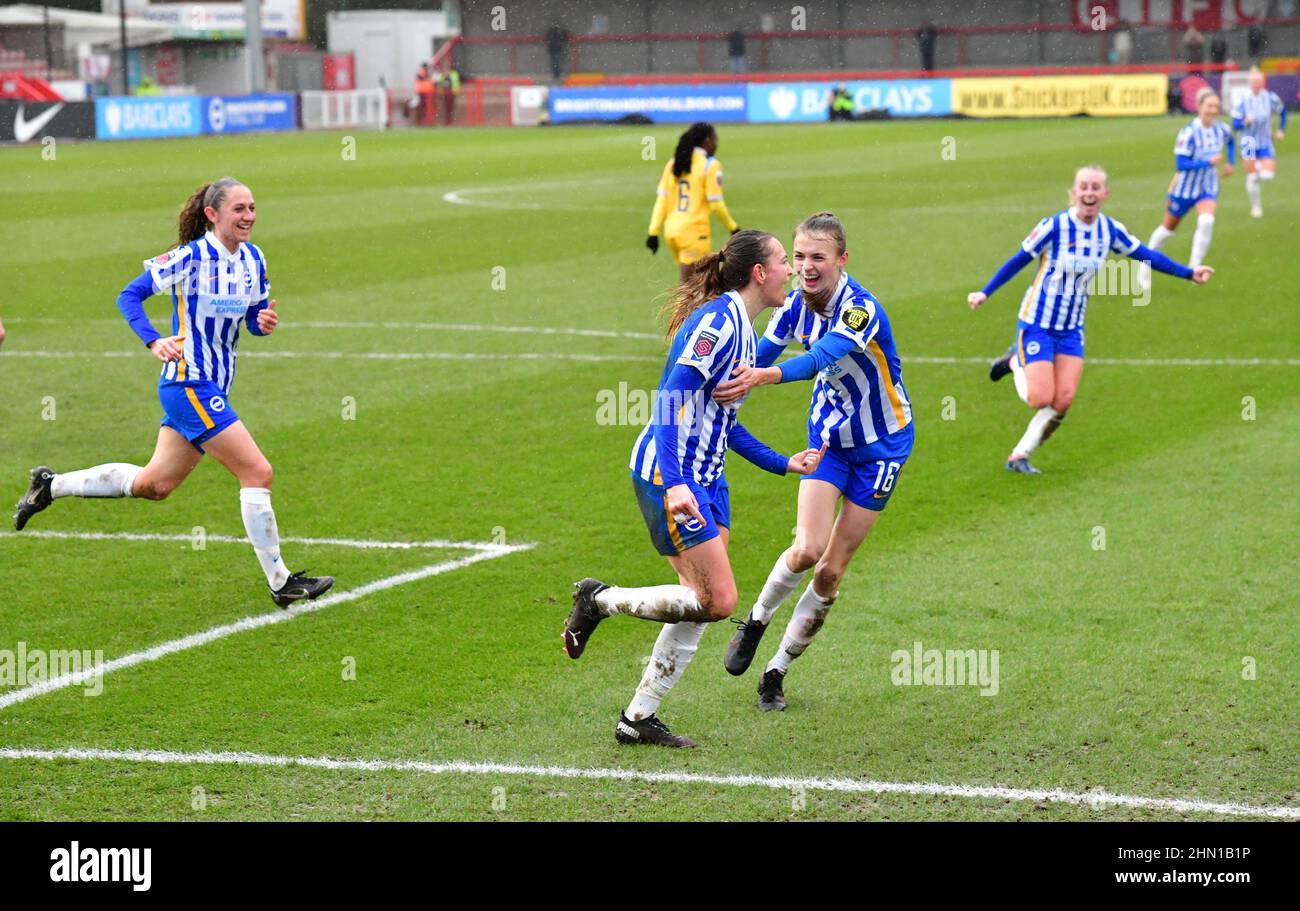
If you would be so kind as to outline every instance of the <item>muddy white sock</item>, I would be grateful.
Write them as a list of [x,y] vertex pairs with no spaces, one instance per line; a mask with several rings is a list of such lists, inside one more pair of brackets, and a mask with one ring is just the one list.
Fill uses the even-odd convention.
[[1213,234],[1215,219],[1213,214],[1203,213],[1198,216],[1197,226],[1193,238],[1191,255],[1188,265],[1194,268],[1203,264],[1205,256],[1208,252]]
[[636,692],[625,713],[627,718],[634,721],[642,719],[656,712],[662,700],[677,682],[695,654],[700,640],[708,624],[695,622],[683,622],[664,626],[657,639],[650,659]]
[[787,558],[790,551],[785,551],[777,560],[764,585],[756,602],[750,612],[750,618],[766,626],[781,605],[799,585],[806,575],[806,571],[795,572],[789,569]]
[[707,622],[711,620],[691,589],[681,585],[661,585],[633,588],[612,586],[596,595],[595,600],[606,616],[621,614],[667,623],[676,623],[680,621]]
[[[1031,419],[1023,436],[1012,451],[1012,457],[1026,457],[1033,453],[1041,444],[1055,429],[1054,421],[1057,426],[1062,415],[1050,406],[1044,406],[1036,411]],[[1053,425],[1049,431],[1049,425]]]
[[822,626],[826,616],[836,598],[825,598],[817,594],[814,589],[814,583],[810,583],[802,595],[788,624],[777,652],[767,666],[765,671],[778,670],[783,674],[787,672],[793,660],[803,653]]
[[133,496],[132,490],[135,479],[143,469],[139,466],[126,463],[109,463],[82,470],[56,474],[51,483],[51,493],[53,498],[72,496],[91,498],[116,498]]
[[280,557],[278,529],[271,503],[270,490],[263,488],[241,488],[240,493],[241,512],[245,529],[263,571],[272,590],[278,590],[283,587],[290,574]]

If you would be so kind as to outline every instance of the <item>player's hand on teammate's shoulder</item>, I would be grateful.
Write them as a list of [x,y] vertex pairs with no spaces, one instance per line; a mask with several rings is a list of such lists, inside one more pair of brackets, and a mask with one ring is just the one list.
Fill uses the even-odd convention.
[[652,254],[657,254],[660,243],[660,239],[658,235],[650,235],[646,237],[645,245]]
[[712,397],[716,402],[724,406],[734,404],[744,398],[753,387],[779,381],[780,375],[778,368],[758,368],[740,363],[734,369],[730,378],[716,386]]
[[278,323],[278,315],[275,308],[277,303],[276,299],[271,299],[266,308],[258,312],[257,317],[259,329],[263,334],[269,334],[274,331]]
[[981,291],[978,291],[969,293],[967,299],[968,304],[972,310],[977,309],[987,300],[987,295]]
[[1213,267],[1206,265],[1194,266],[1192,280],[1195,284],[1206,284],[1215,271]]
[[829,445],[824,443],[820,450],[807,449],[791,457],[787,467],[788,473],[803,475],[809,475],[815,472]]

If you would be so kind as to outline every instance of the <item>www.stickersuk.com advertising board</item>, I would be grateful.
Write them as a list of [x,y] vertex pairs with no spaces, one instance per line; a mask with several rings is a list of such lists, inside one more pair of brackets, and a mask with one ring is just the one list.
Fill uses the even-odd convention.
[[973,117],[1059,117],[1086,114],[1094,116],[1139,116],[1164,114],[1167,109],[1168,78],[1164,73],[1154,74],[1045,76],[970,78],[952,79],[952,113]]

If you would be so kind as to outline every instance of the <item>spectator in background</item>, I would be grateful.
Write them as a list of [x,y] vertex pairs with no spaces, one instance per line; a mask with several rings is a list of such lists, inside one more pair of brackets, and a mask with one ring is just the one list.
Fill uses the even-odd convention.
[[728,34],[728,51],[730,59],[731,71],[734,75],[739,75],[745,72],[746,66],[746,39],[743,31],[738,27]]
[[934,71],[935,49],[937,31],[932,23],[927,19],[916,33],[920,53],[922,69],[926,72]]
[[1222,65],[1227,58],[1228,47],[1226,38],[1221,34],[1216,34],[1210,43],[1209,58],[1211,64]]
[[1134,34],[1131,26],[1125,21],[1121,19],[1118,29],[1113,37],[1113,62],[1125,67],[1131,63],[1134,46]]
[[434,96],[435,88],[434,79],[429,64],[425,61],[419,68],[415,77],[415,86],[418,109],[418,123],[423,126],[431,126],[434,121]]
[[1191,75],[1202,76],[1201,65],[1204,61],[1205,41],[1203,34],[1193,24],[1189,26],[1182,39],[1186,63],[1191,65]]
[[853,120],[854,103],[851,94],[844,84],[838,84],[831,92],[829,107],[829,120],[833,121],[840,120],[849,121]]
[[546,31],[545,40],[550,61],[553,79],[558,82],[563,68],[563,57],[569,41],[569,35],[568,30],[557,24],[552,26]]
[[450,126],[454,121],[456,98],[460,91],[460,75],[457,69],[453,66],[439,78],[439,86],[441,91],[442,111],[442,124]]
[[1248,56],[1252,61],[1257,63],[1259,59],[1263,54],[1265,50],[1267,42],[1266,34],[1261,26],[1256,24],[1250,26],[1247,33],[1248,51]]

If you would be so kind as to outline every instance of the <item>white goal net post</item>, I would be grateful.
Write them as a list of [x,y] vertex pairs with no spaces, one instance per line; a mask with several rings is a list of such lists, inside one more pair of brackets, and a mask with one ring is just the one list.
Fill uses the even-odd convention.
[[1222,75],[1221,92],[1222,114],[1229,117],[1238,100],[1249,93],[1249,71],[1224,71]]
[[352,128],[385,130],[389,122],[389,100],[386,89],[374,89],[335,91],[301,91],[302,128],[307,129],[348,129]]

